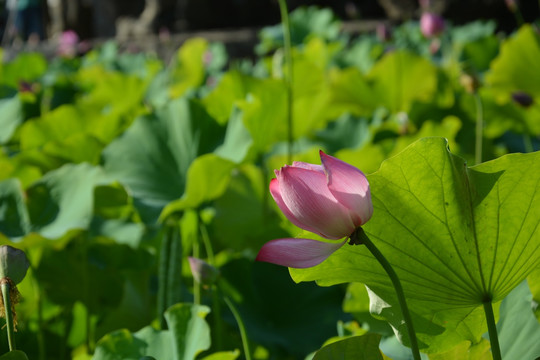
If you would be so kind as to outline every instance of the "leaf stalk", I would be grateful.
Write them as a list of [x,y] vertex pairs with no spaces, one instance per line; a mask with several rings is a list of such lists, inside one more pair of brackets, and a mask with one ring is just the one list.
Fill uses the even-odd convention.
[[411,349],[414,360],[421,360],[417,339],[412,320],[401,283],[397,275],[388,261],[375,245],[368,237],[360,226],[353,234],[356,238],[354,244],[364,244],[371,253],[374,256],[384,269],[388,275],[395,289],[400,308],[406,325]]
[[488,329],[488,332],[491,345],[491,349],[493,360],[502,360],[501,352],[498,337],[496,324],[491,300],[483,302],[484,312],[485,312]]
[[12,351],[16,350],[14,335],[14,322],[12,310],[12,306],[10,294],[11,287],[9,278],[4,278],[0,280],[0,287],[1,289],[4,308],[7,330],[7,336],[8,340],[9,350]]

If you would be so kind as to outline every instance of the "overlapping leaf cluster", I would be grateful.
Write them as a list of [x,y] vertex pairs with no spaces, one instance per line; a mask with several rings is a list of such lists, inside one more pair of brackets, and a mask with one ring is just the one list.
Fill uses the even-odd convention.
[[[172,359],[238,359],[241,344],[233,318],[219,298],[193,284],[186,258],[189,254],[209,259],[220,269],[226,295],[238,304],[258,359],[302,359],[334,336],[370,334],[330,344],[314,358],[332,358],[333,354],[369,353],[382,358],[378,346],[393,359],[401,359],[387,322],[371,317],[365,283],[370,289],[371,311],[400,329],[387,279],[364,250],[347,246],[316,268],[291,273],[295,280],[316,280],[323,284],[352,283],[347,287],[321,288],[312,283],[293,284],[286,270],[253,262],[255,253],[266,240],[299,234],[278,212],[266,190],[273,170],[287,162],[287,102],[283,72],[282,35],[279,27],[262,31],[257,61],[227,60],[223,47],[197,38],[186,42],[167,66],[150,54],[121,54],[112,42],[79,58],[46,60],[39,54],[23,53],[0,66],[0,240],[26,250],[31,263],[31,272],[19,288],[25,300],[20,304],[18,344],[31,357],[88,359],[95,350],[95,359],[154,357]],[[538,186],[540,175],[538,154],[540,130],[540,38],[528,24],[501,41],[491,23],[474,23],[449,30],[441,40],[441,49],[434,55],[414,22],[398,27],[391,41],[381,41],[369,33],[353,39],[338,31],[340,23],[327,10],[301,9],[291,17],[293,33],[293,159],[315,163],[320,148],[368,172],[376,211],[366,229],[396,267],[412,303],[424,351],[431,353],[430,359],[454,359],[467,353],[475,359],[488,358],[489,350],[481,336],[486,331],[478,305],[486,294],[500,301],[539,265]],[[502,306],[503,320],[517,312],[523,317],[524,345],[540,331],[518,300]],[[496,160],[469,169],[465,166],[475,158],[474,136],[480,102],[485,122],[483,160]],[[518,91],[531,97],[532,105],[523,107],[511,97]],[[517,346],[505,349],[503,336],[503,351],[513,358],[524,358]],[[529,277],[534,297],[539,297],[537,275]],[[526,285],[520,292],[516,299],[527,297]],[[500,156],[515,152],[531,152],[524,155]],[[208,305],[191,305],[194,299]]]

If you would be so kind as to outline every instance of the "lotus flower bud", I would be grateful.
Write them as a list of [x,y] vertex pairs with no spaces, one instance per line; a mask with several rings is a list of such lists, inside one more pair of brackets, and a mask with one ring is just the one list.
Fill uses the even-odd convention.
[[[369,185],[366,177],[359,169],[338,159],[328,155],[321,151],[320,154],[322,166],[301,162],[294,162],[292,166],[285,166],[275,171],[276,177],[270,184],[270,191],[279,208],[292,223],[301,228],[319,235],[327,239],[339,239],[352,236],[358,228],[364,224],[371,218],[373,211]],[[258,261],[264,261],[286,266],[300,268],[315,266],[324,260],[346,242],[323,242],[309,239],[291,238],[272,240],[263,246],[257,257]]]
[[29,267],[29,262],[24,251],[15,248],[8,245],[0,246],[0,279],[7,278],[11,279],[12,282],[16,284],[20,283],[24,278]]
[[426,12],[421,16],[420,23],[420,28],[422,33],[426,38],[430,38],[435,37],[442,33],[445,28],[445,23],[443,18],[436,14],[430,12]]
[[219,270],[213,266],[202,260],[197,258],[192,257],[188,257],[188,260],[192,274],[195,280],[200,283],[204,285],[210,285],[214,284],[217,280],[219,276]]

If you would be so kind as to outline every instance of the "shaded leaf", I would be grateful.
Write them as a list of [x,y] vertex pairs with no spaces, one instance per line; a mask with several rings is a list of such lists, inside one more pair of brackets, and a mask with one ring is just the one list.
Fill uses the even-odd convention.
[[379,349],[379,344],[381,337],[380,335],[372,334],[364,334],[366,335],[352,337],[336,342],[330,344],[325,346],[314,355],[313,360],[345,360],[349,359],[368,360],[384,360]]
[[540,97],[540,69],[536,60],[540,57],[540,38],[532,26],[528,24],[521,27],[517,33],[507,40],[501,46],[500,53],[491,64],[491,69],[486,75],[486,83],[496,91],[501,98],[508,100],[514,91],[525,91],[535,98]]
[[511,292],[503,301],[500,308],[500,316],[497,327],[502,355],[504,359],[538,359],[540,356],[540,343],[536,340],[540,338],[540,324],[537,320],[532,310],[532,295],[525,280]]
[[149,326],[133,334],[126,330],[119,330],[105,336],[98,342],[93,360],[138,360],[143,356],[151,356],[157,359],[184,360],[194,360],[197,354],[207,349],[210,345],[210,337],[209,328],[204,319],[210,310],[206,306],[187,304],[176,304],[167,310],[165,314],[170,330],[157,330]]
[[121,182],[137,201],[137,205],[154,209],[156,216],[166,204],[181,197],[184,192],[188,170],[193,160],[202,154],[213,151],[222,140],[222,130],[197,102],[183,98],[179,98],[170,102],[163,108],[159,109],[153,114],[137,118],[130,128],[120,137],[110,144],[103,152],[104,160],[104,166],[106,173]]
[[221,158],[213,154],[205,154],[194,160],[187,173],[186,189],[184,194],[181,198],[170,203],[165,207],[160,217],[162,220],[169,216],[171,213],[181,211],[190,208],[196,208],[200,206],[205,202],[212,200],[220,196],[225,190],[230,179],[232,169],[234,168],[235,164],[227,160]]

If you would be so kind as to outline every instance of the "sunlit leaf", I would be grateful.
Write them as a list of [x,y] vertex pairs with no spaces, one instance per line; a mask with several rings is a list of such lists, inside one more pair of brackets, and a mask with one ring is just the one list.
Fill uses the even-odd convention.
[[[540,262],[540,240],[537,214],[539,210],[540,153],[510,155],[470,168],[459,158],[451,154],[446,148],[446,142],[439,138],[426,138],[415,143],[399,154],[384,163],[379,171],[369,177],[374,207],[374,216],[364,227],[367,233],[393,265],[404,287],[412,311],[421,346],[430,352],[443,352],[465,340],[477,343],[480,335],[486,331],[481,304],[489,299],[495,303],[501,300],[529,274]],[[316,280],[323,285],[354,281],[365,283],[380,301],[377,312],[396,326],[400,317],[393,309],[396,305],[393,289],[384,271],[362,246],[350,246],[346,245],[320,265],[310,269],[290,271],[296,281]]]
[[377,105],[381,105],[385,106],[393,112],[408,111],[411,106],[413,101],[428,101],[434,96],[437,86],[437,71],[434,65],[424,58],[402,50],[388,53],[379,61],[375,64],[368,75],[368,79],[373,82],[373,90]]
[[535,98],[540,97],[540,69],[536,60],[540,55],[540,39],[534,28],[531,25],[527,24],[521,27],[517,33],[503,43],[501,47],[499,56],[492,62],[490,71],[486,75],[486,83],[496,91],[501,98],[508,100],[514,91],[523,91],[528,93]]
[[213,154],[206,154],[194,160],[189,169],[187,174],[186,189],[183,197],[168,204],[163,211],[160,217],[164,219],[173,212],[180,211],[191,208],[196,208],[206,202],[214,199],[221,195],[225,190],[230,178],[232,169],[234,168],[235,164],[227,160],[221,158]]
[[192,89],[202,85],[205,73],[204,66],[204,55],[208,50],[209,43],[204,38],[193,38],[186,41],[178,51],[174,60],[174,67],[171,74],[172,80],[172,84],[170,90],[171,97],[174,98],[178,97],[184,94],[188,89]]

